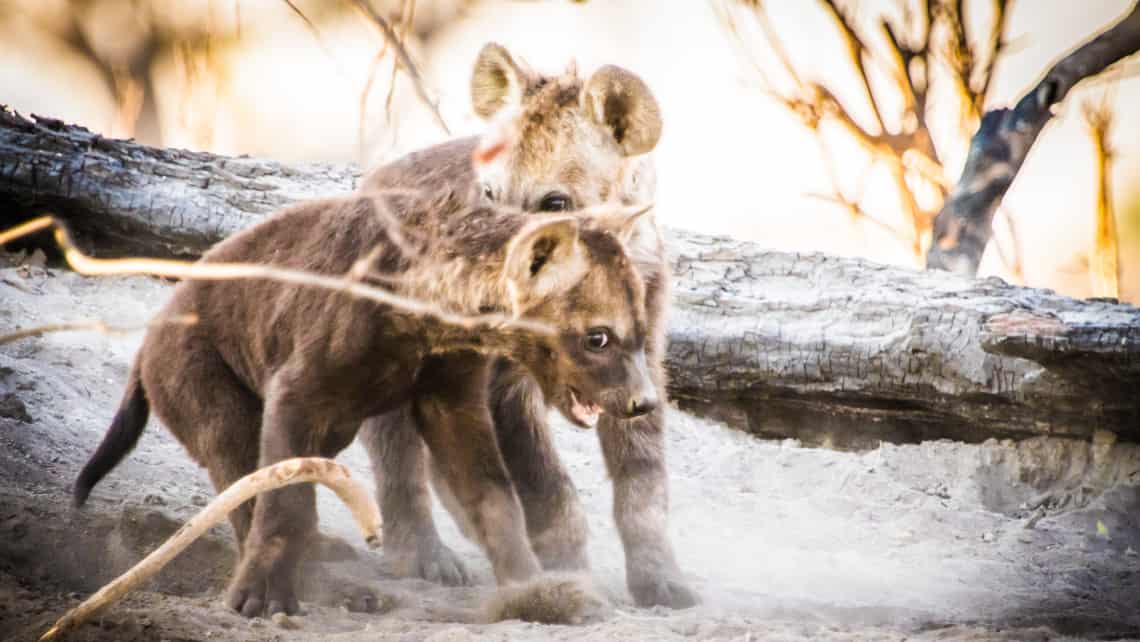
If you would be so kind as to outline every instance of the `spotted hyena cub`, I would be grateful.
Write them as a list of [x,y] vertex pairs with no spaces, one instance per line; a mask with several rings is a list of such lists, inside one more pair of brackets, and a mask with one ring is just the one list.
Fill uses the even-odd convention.
[[[497,44],[487,44],[478,55],[470,82],[475,113],[493,123],[485,136],[458,139],[416,152],[373,171],[364,181],[361,192],[398,188],[421,190],[428,193],[463,195],[471,203],[514,206],[537,215],[611,203],[650,202],[656,185],[650,155],[661,135],[662,121],[657,102],[644,82],[630,71],[606,65],[583,80],[573,68],[555,77],[537,74]],[[596,425],[606,464],[614,485],[614,514],[626,553],[628,587],[639,605],[691,606],[697,599],[681,576],[667,533],[668,499],[664,441],[664,333],[670,275],[658,227],[649,215],[638,222],[626,247],[645,285],[644,302],[647,312],[646,364],[654,383],[653,403],[624,413],[596,414],[596,408],[584,406],[570,420],[580,426]],[[546,407],[553,402],[525,367],[508,359],[496,359],[488,386],[496,438],[478,447],[497,452],[507,466],[513,491],[523,507],[530,544],[545,569],[587,569],[587,529],[573,484],[554,450],[546,422]],[[469,576],[457,556],[441,542],[431,516],[428,479],[469,536],[473,520],[456,496],[459,483],[436,459],[427,457],[420,433],[428,428],[409,405],[367,421],[360,434],[376,469],[378,495],[387,526],[386,554],[400,572],[450,584],[467,583]]]
[[[219,492],[253,469],[296,456],[335,456],[353,440],[364,418],[407,407],[438,466],[475,526],[475,535],[490,555],[496,576],[504,583],[532,578],[541,568],[526,539],[525,522],[507,471],[495,451],[488,393],[495,357],[506,357],[530,375],[542,397],[578,421],[585,406],[622,418],[642,411],[656,396],[656,384],[645,355],[650,324],[645,307],[645,284],[625,249],[645,209],[617,208],[591,214],[529,215],[501,207],[476,206],[449,196],[417,198],[358,195],[305,203],[286,209],[215,246],[200,261],[207,263],[249,262],[328,275],[349,275],[387,285],[397,294],[438,305],[444,314],[418,313],[330,290],[268,280],[182,281],[159,316],[194,314],[195,325],[154,325],[147,333],[131,371],[122,403],[109,431],[76,482],[75,497],[81,505],[95,484],[134,447],[152,410],[207,471]],[[266,493],[231,514],[241,554],[226,600],[245,616],[298,610],[294,585],[298,562],[316,534],[315,494],[311,483]],[[498,313],[498,320],[471,325],[456,322],[452,316]]]

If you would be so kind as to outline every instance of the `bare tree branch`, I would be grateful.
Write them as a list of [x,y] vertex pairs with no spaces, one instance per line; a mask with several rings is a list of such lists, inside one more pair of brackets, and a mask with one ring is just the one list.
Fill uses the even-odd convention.
[[291,0],[281,0],[288,6],[292,12],[300,18],[313,36],[318,45],[333,64],[342,78],[348,79],[348,74],[337,58],[327,44],[321,34],[319,29],[313,21]]
[[1088,102],[1084,106],[1084,115],[1094,148],[1097,181],[1096,188],[1095,227],[1093,245],[1089,254],[1089,272],[1093,296],[1119,298],[1119,252],[1115,218],[1112,204],[1111,179],[1112,152],[1108,143],[1112,125],[1112,109],[1107,96],[1097,104]]
[[869,50],[858,34],[853,23],[837,4],[836,0],[822,0],[822,5],[836,24],[840,28],[849,60],[854,66],[856,73],[864,91],[876,124],[880,133],[886,133],[887,129],[874,94],[864,62],[864,56],[869,54]]
[[[794,68],[784,43],[771,24],[763,0],[739,0],[753,13],[770,50],[795,87],[790,93],[776,90],[759,64],[755,64],[766,91],[785,106],[818,138],[820,124],[824,119],[834,122],[870,155],[872,164],[883,164],[897,192],[899,204],[913,231],[906,241],[917,258],[923,260],[930,239],[935,211],[950,189],[928,125],[928,100],[932,69],[936,59],[934,27],[944,23],[945,45],[954,52],[941,55],[949,63],[952,59],[963,78],[975,77],[977,85],[987,87],[998,45],[990,51],[974,51],[961,21],[960,3],[950,0],[930,0],[924,3],[922,21],[913,20],[917,13],[906,8],[903,24],[895,25],[883,17],[879,21],[888,60],[879,60],[896,84],[905,106],[898,127],[885,123],[882,107],[872,88],[868,65],[882,57],[858,29],[850,9],[836,0],[820,0],[821,5],[838,28],[846,51],[875,120],[873,127],[863,127],[829,87],[807,80]],[[863,210],[841,193],[836,168],[828,167],[835,198],[856,214]],[[957,91],[964,108],[971,113],[977,99],[966,80]],[[997,39],[1004,30],[1005,2],[998,2],[992,31]],[[928,187],[937,200],[933,204],[920,204],[916,191]],[[721,13],[733,34],[742,39],[729,10]],[[974,70],[975,60],[984,60],[985,64]]]
[[359,97],[357,133],[358,161],[363,162],[365,151],[365,137],[367,121],[367,109],[369,98],[380,64],[387,53],[389,43],[385,40],[381,47],[373,57],[369,65],[366,80]]
[[86,320],[45,324],[23,329],[0,335],[0,345],[17,341],[22,339],[41,336],[48,333],[78,331],[88,331],[111,336],[124,335],[152,326],[168,324],[189,325],[197,322],[197,317],[193,315],[180,315],[173,317],[156,319],[142,326],[113,326],[102,320]]
[[1052,106],[1061,102],[1073,87],[1086,78],[1097,75],[1110,66],[1140,49],[1140,2],[1136,2],[1122,18],[1109,28],[1065,56],[1046,73],[1043,79],[1012,108],[997,109],[986,113],[971,141],[969,154],[960,179],[935,219],[933,244],[927,258],[927,266],[970,275],[975,274],[984,249],[992,234],[992,217],[1040,133],[1053,116]]
[[438,101],[429,96],[422,78],[418,70],[399,37],[388,22],[365,0],[350,0],[354,8],[373,25],[384,39],[394,47],[400,63],[411,79],[417,95],[423,104],[429,109],[436,122],[446,135],[451,136],[451,132],[438,109]]
[[994,21],[986,43],[986,56],[981,75],[977,80],[977,85],[973,88],[975,96],[975,108],[978,115],[983,114],[994,74],[994,68],[999,57],[1006,50],[1006,43],[1004,39],[1004,33],[1009,11],[1008,0],[992,0],[994,15]]

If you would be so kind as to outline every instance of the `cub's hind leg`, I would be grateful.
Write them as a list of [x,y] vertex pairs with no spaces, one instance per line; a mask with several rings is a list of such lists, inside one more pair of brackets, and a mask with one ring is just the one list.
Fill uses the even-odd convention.
[[[295,614],[300,610],[296,593],[296,571],[309,545],[317,534],[316,493],[312,483],[301,483],[260,494],[254,507],[252,521],[241,560],[228,589],[226,600],[229,606],[247,617],[280,612]],[[322,404],[312,402],[303,391],[304,376],[285,368],[276,374],[266,391],[257,465],[263,467],[294,457],[328,455],[322,444],[330,421],[321,415]]]
[[[210,345],[186,328],[171,326],[149,335],[140,364],[142,381],[153,412],[187,450],[192,458],[207,469],[214,488],[219,493],[257,467],[262,404],[258,396],[244,385]],[[229,519],[233,527],[240,558],[252,519],[254,499],[231,512]]]
[[395,410],[367,420],[362,425],[359,437],[369,456],[376,481],[376,492],[385,526],[384,558],[400,576],[414,576],[448,585],[464,585],[470,583],[470,575],[458,555],[443,543],[433,520],[428,482],[428,453],[416,426],[411,404],[406,404]]

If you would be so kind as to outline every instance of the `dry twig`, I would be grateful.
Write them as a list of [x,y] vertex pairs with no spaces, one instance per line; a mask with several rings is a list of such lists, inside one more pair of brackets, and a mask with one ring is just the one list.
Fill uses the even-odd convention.
[[291,0],[281,0],[288,6],[292,12],[300,18],[313,36],[319,46],[325,54],[333,63],[341,77],[347,79],[348,74],[321,35],[320,31],[314,22]]
[[[1006,1],[996,0],[991,36],[984,43],[970,44],[962,19],[961,2],[953,0],[929,0],[923,3],[924,21],[906,20],[907,25],[897,26],[884,18],[879,21],[882,46],[873,47],[874,41],[856,25],[850,5],[833,0],[819,0],[819,4],[838,29],[847,57],[873,121],[865,127],[825,83],[808,80],[793,64],[784,42],[772,25],[763,0],[735,0],[749,8],[775,60],[794,86],[790,92],[776,91],[762,67],[752,59],[765,91],[798,117],[819,139],[822,120],[833,122],[870,155],[870,163],[885,168],[899,197],[899,204],[912,230],[906,235],[894,234],[911,246],[916,258],[923,259],[929,243],[935,211],[949,190],[940,155],[927,124],[927,107],[930,88],[930,70],[937,60],[949,69],[951,77],[959,79],[957,91],[965,113],[975,114],[974,106],[984,104],[994,62],[999,54],[1006,12]],[[895,125],[887,121],[883,97],[876,94],[869,71],[872,65],[886,70],[904,101],[903,112]],[[823,154],[834,194],[833,198],[858,218],[882,225],[867,216],[858,199],[852,199],[843,193],[833,159],[825,148]],[[938,197],[933,205],[921,205],[916,195],[924,187]],[[731,32],[741,39],[730,11],[721,12]],[[947,34],[945,38],[933,38],[937,27]]]
[[53,323],[23,329],[0,335],[0,345],[26,338],[41,336],[48,333],[72,331],[92,331],[106,335],[124,335],[150,326],[167,324],[190,325],[197,322],[196,315],[189,314],[163,318],[155,319],[142,326],[113,326],[101,320],[87,320]]
[[436,122],[447,136],[451,136],[451,132],[438,109],[438,101],[433,99],[428,93],[421,75],[400,38],[388,22],[365,0],[350,0],[354,8],[374,26],[380,35],[394,48],[400,64],[411,79],[417,95],[423,104],[428,108]]
[[554,333],[555,329],[545,323],[515,318],[501,314],[465,315],[449,312],[431,303],[403,296],[360,282],[352,272],[342,277],[259,264],[239,263],[213,263],[141,258],[99,259],[83,254],[75,244],[62,222],[50,216],[42,216],[0,233],[0,244],[49,228],[55,227],[55,239],[68,263],[75,271],[88,276],[117,275],[148,275],[172,278],[206,280],[266,279],[295,285],[325,289],[390,306],[405,313],[432,318],[442,323],[470,330],[482,328],[501,330],[506,329],[545,335]]
[[317,482],[329,487],[349,507],[368,546],[374,548],[381,544],[381,516],[375,501],[365,487],[353,478],[347,467],[330,459],[318,457],[288,459],[250,473],[228,487],[165,542],[141,561],[64,615],[40,638],[41,642],[59,639],[64,634],[80,626],[101,610],[156,574],[170,561],[211,527],[225,519],[231,511],[259,494],[292,484]]
[[1112,152],[1107,141],[1111,131],[1113,113],[1109,101],[1106,97],[1098,103],[1085,103],[1084,114],[1094,148],[1097,183],[1096,189],[1095,228],[1093,245],[1089,253],[1089,273],[1093,296],[1119,298],[1119,255],[1116,225],[1112,204],[1111,181]]

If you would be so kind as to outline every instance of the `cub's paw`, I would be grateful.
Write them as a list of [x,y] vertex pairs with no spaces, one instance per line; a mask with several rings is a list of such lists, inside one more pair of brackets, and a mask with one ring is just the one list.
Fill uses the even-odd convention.
[[280,613],[295,615],[300,613],[300,606],[291,585],[285,581],[276,583],[254,578],[244,580],[239,576],[227,591],[225,601],[228,606],[245,617],[254,617],[262,615],[270,616]]
[[484,608],[485,621],[492,622],[513,619],[546,624],[581,625],[596,622],[605,618],[613,610],[607,599],[596,589],[588,576],[581,574],[544,574],[525,583],[501,587],[498,592]]
[[416,577],[448,586],[466,586],[472,583],[470,574],[457,554],[437,539],[432,540],[425,538],[412,547],[405,549],[389,549],[384,552],[384,561],[394,575],[401,577]]
[[683,580],[676,576],[660,575],[654,575],[638,578],[629,578],[629,589],[637,605],[641,607],[664,606],[675,609],[683,609],[692,607],[700,603],[700,597]]

